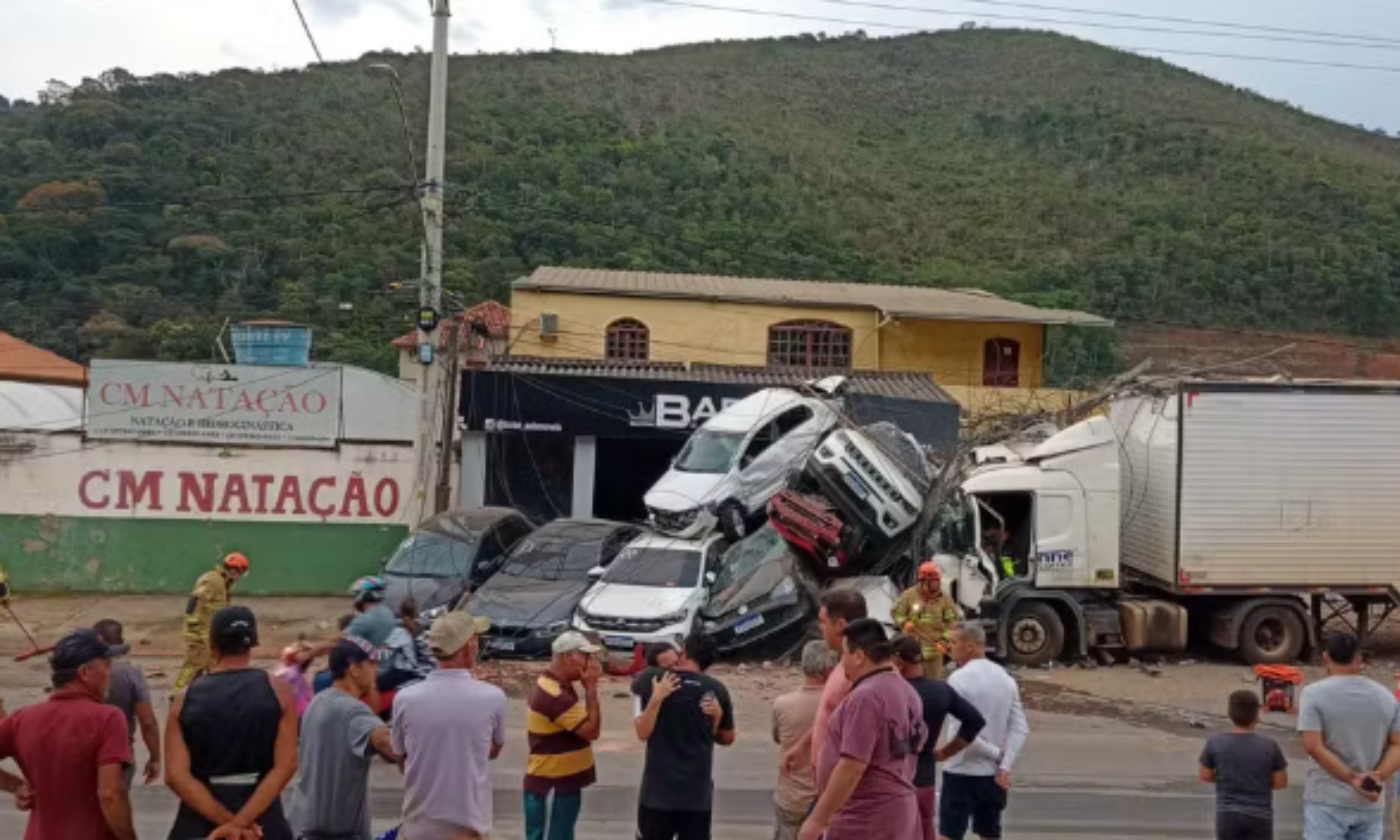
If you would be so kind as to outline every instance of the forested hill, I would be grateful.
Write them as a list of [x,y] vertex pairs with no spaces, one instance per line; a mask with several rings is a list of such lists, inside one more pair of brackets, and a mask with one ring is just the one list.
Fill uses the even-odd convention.
[[[799,38],[680,47],[622,57],[556,53],[455,59],[451,94],[447,286],[468,298],[508,299],[508,282],[540,263],[975,287],[1132,319],[1377,335],[1400,331],[1400,142],[1332,123],[1166,65],[1057,35],[977,29],[883,40]],[[0,103],[0,328],[71,356],[205,358],[224,318],[279,317],[318,325],[318,355],[385,368],[387,340],[403,330],[413,296],[387,284],[417,277],[421,233],[404,190],[412,166],[383,61],[399,67],[416,158],[421,161],[428,57],[375,53],[352,63],[273,73],[233,70],[209,76],[136,78],[118,69],[70,88],[52,85],[41,104]]]

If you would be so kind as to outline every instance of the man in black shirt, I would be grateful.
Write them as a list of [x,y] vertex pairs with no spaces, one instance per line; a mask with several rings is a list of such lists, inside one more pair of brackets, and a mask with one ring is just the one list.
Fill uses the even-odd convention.
[[[923,649],[919,640],[914,636],[898,635],[891,642],[894,661],[901,674],[920,696],[923,706],[923,721],[929,734],[919,755],[914,783],[920,812],[920,822],[923,840],[933,840],[936,808],[936,766],[961,752],[971,744],[986,724],[983,716],[943,680],[923,676]],[[941,748],[935,748],[945,721],[949,714],[959,721],[959,727],[955,736]]]
[[736,737],[731,699],[723,683],[703,673],[717,659],[713,640],[697,633],[686,640],[681,659],[669,670],[646,668],[633,682],[636,715],[634,726],[638,738],[646,742],[646,760],[640,789],[637,840],[710,840],[713,788],[712,773],[714,745],[730,746]]

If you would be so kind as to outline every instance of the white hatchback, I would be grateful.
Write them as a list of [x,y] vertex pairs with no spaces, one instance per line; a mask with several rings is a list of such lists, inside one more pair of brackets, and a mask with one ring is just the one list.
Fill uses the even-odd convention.
[[646,493],[644,499],[652,527],[659,532],[691,539],[713,531],[717,524],[726,538],[734,542],[747,535],[749,522],[764,512],[767,502],[785,486],[790,470],[803,464],[815,446],[837,423],[837,412],[824,401],[783,387],[760,390],[714,415],[691,436],[667,472]]
[[631,652],[635,645],[666,641],[681,644],[695,626],[697,614],[708,598],[709,586],[727,543],[717,533],[695,540],[646,533],[629,543],[606,570],[599,568],[589,574],[598,580],[583,597],[574,616],[573,624],[578,630],[598,635],[608,649]]

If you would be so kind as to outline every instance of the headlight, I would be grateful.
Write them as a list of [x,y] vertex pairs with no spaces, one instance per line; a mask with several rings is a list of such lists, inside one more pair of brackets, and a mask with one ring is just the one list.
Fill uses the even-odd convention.
[[658,617],[656,620],[664,627],[685,622],[688,617],[688,612],[684,610]]
[[557,621],[535,629],[532,634],[537,637],[547,637],[556,636],[568,630],[569,625],[569,621]]
[[719,626],[718,622],[712,621],[705,621],[702,627],[703,631],[707,634],[712,634],[717,630]]
[[790,597],[796,593],[796,585],[793,578],[786,577],[772,590],[771,597],[776,599]]
[[424,610],[421,614],[422,618],[430,621],[442,616],[448,611],[448,605],[444,605]]

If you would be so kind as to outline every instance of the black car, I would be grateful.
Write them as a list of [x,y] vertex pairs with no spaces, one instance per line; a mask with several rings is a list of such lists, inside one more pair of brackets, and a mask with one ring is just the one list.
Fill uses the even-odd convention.
[[581,519],[560,519],[546,524],[516,545],[497,574],[463,602],[463,607],[474,615],[488,618],[492,625],[485,635],[483,655],[501,657],[549,656],[554,639],[568,628],[577,605],[591,585],[589,570],[609,565],[619,552],[643,530],[640,526],[603,520]]
[[518,512],[509,508],[483,507],[444,512],[424,522],[401,543],[385,565],[382,575],[386,585],[386,602],[397,614],[405,598],[414,597],[422,614],[428,621],[449,609],[465,594],[480,586],[498,570],[511,548],[532,531],[532,525]]
[[701,629],[713,639],[722,654],[744,653],[795,642],[816,618],[818,584],[772,523],[766,524],[750,536],[732,546],[723,557],[707,604],[700,612]]

